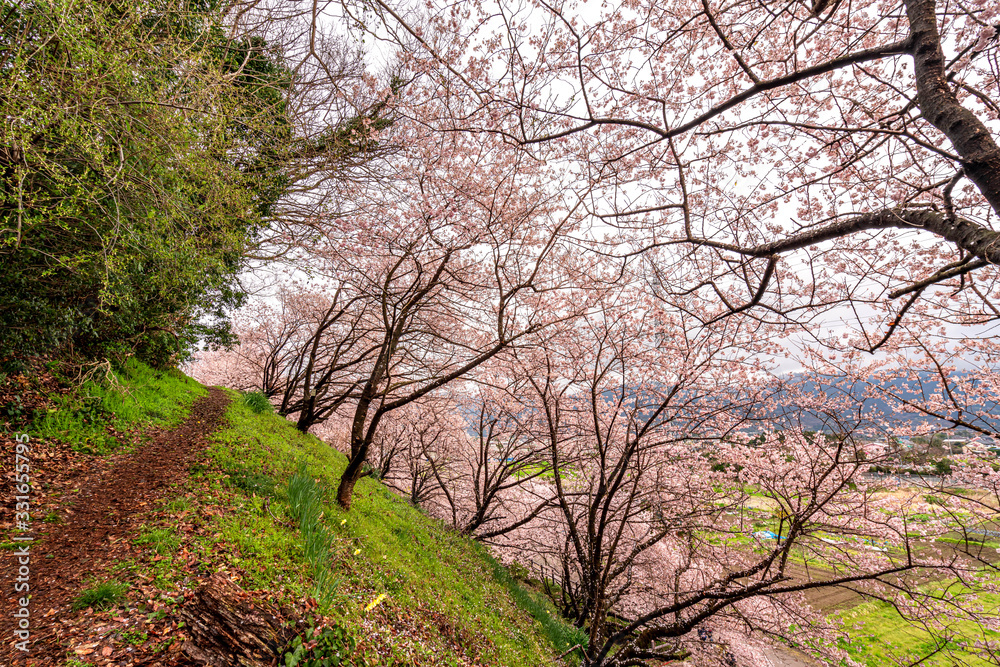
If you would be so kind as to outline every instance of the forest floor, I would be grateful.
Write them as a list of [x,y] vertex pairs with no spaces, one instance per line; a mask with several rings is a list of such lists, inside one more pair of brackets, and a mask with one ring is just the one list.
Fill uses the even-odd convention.
[[[206,443],[206,436],[218,429],[230,397],[215,387],[191,406],[189,416],[178,427],[156,430],[138,449],[109,457],[99,466],[52,466],[32,480],[34,485],[45,485],[49,496],[64,499],[54,503],[30,546],[31,620],[31,650],[21,653],[7,642],[8,659],[27,665],[57,665],[65,661],[68,649],[79,656],[94,655],[99,664],[144,664],[130,644],[105,641],[117,630],[127,631],[128,620],[119,616],[97,626],[82,621],[88,616],[74,607],[76,598],[93,583],[109,579],[112,566],[133,555],[133,538],[139,533],[143,515],[155,506],[155,502],[185,477],[189,467]],[[3,581],[15,581],[18,564],[12,547],[3,569]],[[4,614],[2,636],[13,637],[12,615]],[[154,662],[174,664],[160,655]],[[63,456],[58,459],[69,464],[73,457]]]

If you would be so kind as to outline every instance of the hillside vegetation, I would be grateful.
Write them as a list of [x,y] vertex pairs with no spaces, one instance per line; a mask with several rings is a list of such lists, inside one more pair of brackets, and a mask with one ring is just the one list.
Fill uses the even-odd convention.
[[[255,413],[250,402],[236,394],[227,414],[228,424],[209,449],[209,468],[195,475],[192,495],[199,506],[224,510],[215,521],[221,536],[194,542],[206,553],[216,552],[225,564],[246,575],[245,586],[314,597],[319,611],[343,626],[357,643],[357,664],[457,664],[524,665],[555,664],[554,655],[573,647],[575,632],[560,622],[541,597],[524,590],[478,543],[445,528],[441,522],[420,512],[370,477],[363,479],[350,515],[337,508],[331,488],[346,464],[346,457],[313,436],[300,434],[288,421],[267,412]],[[295,500],[315,493],[319,520],[310,526],[296,520]],[[308,491],[297,490],[293,481],[305,482]]]
[[[316,626],[331,628],[350,665],[562,665],[558,657],[581,640],[580,633],[560,620],[544,598],[516,580],[476,542],[458,534],[396,496],[375,479],[363,478],[353,510],[348,516],[336,506],[329,488],[346,463],[345,457],[312,435],[303,435],[256,396],[227,392],[232,399],[218,429],[185,477],[152,502],[128,537],[109,547],[110,565],[81,584],[70,608],[60,615],[59,638],[69,665],[99,663],[126,648],[130,659],[160,653],[179,656],[185,629],[180,614],[198,586],[217,572],[235,581],[256,600],[283,606]],[[34,406],[25,406],[21,428],[31,434],[37,460],[38,503],[31,519],[48,533],[34,549],[45,554],[52,529],[79,521],[76,506],[84,474],[107,475],[116,461],[143,458],[140,446],[157,427],[169,429],[184,421],[194,400],[206,393],[205,388],[177,372],[157,372],[134,360],[102,382],[89,382]],[[0,542],[11,546],[12,526],[5,519]],[[38,378],[6,377],[6,382],[39,382]]]
[[704,0],[553,3],[542,0],[305,2],[301,0],[0,0],[0,455],[0,579],[15,612],[0,614],[1,667],[83,663],[119,667],[334,667],[345,665],[791,666],[788,650],[827,665],[1000,665],[1000,226],[1000,2],[919,0],[785,3]]

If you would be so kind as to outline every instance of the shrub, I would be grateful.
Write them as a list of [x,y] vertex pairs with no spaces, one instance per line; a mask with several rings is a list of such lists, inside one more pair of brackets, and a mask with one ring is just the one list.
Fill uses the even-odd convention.
[[[273,158],[291,136],[283,97],[289,74],[257,37],[227,34],[223,9],[216,2],[178,3],[156,0],[138,3],[60,2],[4,2],[4,93],[0,98],[3,117],[11,120],[0,125],[0,144],[19,157],[5,162],[0,182],[0,316],[0,356],[36,354],[61,349],[96,357],[131,353],[152,364],[163,367],[185,353],[199,335],[224,343],[229,338],[223,313],[243,301],[238,279],[247,246],[254,241],[286,181]],[[200,101],[198,110],[159,102],[175,100],[180,86]],[[108,99],[131,99],[130,105],[104,104]]]

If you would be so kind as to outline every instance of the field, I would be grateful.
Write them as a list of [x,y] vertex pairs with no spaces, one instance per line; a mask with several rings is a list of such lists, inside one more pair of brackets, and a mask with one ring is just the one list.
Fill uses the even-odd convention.
[[[946,667],[958,664],[973,666],[996,665],[995,660],[987,660],[983,653],[983,645],[990,641],[995,647],[1000,640],[1000,632],[984,631],[967,622],[951,622],[944,629],[949,637],[949,641],[937,641],[926,631],[910,624],[890,605],[880,602],[866,602],[835,615],[842,620],[849,638],[844,644],[854,659],[870,667],[913,664],[919,661],[924,665]],[[997,617],[1000,613],[1000,594],[979,592],[976,597],[987,613]],[[938,628],[935,634],[939,634],[943,628]]]
[[[885,667],[917,664],[941,667],[956,665],[983,666],[997,664],[996,656],[985,658],[984,645],[1000,646],[1000,632],[985,630],[971,622],[950,620],[946,624],[933,627],[933,634],[916,622],[904,618],[897,609],[887,602],[868,600],[846,587],[807,590],[806,597],[811,606],[843,624],[844,637],[839,643],[854,660],[869,667]],[[966,541],[958,532],[937,539],[932,543],[915,543],[916,552],[933,549],[956,553],[960,550],[995,566],[1000,560],[999,544],[994,540]],[[1000,593],[980,589],[974,591],[959,585],[951,585],[946,590],[957,609],[967,609],[974,603],[985,617],[1000,618]],[[801,550],[794,550],[788,570],[794,579],[802,581],[827,577],[833,574],[814,553],[807,557]],[[778,522],[773,519],[773,502],[755,493],[749,503],[750,516],[758,515],[751,523],[754,531],[778,531]],[[780,649],[771,654],[771,659],[782,667],[798,667],[819,663],[795,651]],[[942,581],[930,581],[921,588],[926,592],[941,595],[945,589]],[[729,543],[753,548],[751,538],[737,536],[729,539]],[[953,616],[946,611],[928,622],[938,623]],[[891,493],[908,497],[919,491],[902,489]],[[995,572],[992,581],[1000,581]],[[858,549],[864,545],[860,539]]]

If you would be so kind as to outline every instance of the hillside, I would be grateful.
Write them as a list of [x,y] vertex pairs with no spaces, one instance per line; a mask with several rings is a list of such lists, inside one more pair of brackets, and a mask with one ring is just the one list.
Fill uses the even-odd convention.
[[[454,533],[369,478],[362,479],[349,515],[335,506],[329,489],[345,464],[344,457],[316,438],[302,435],[255,397],[203,387],[176,372],[158,373],[134,362],[125,370],[71,392],[47,370],[5,377],[3,400],[12,432],[31,436],[31,506],[29,531],[15,530],[13,506],[5,505],[0,536],[7,568],[15,567],[13,554],[24,543],[14,538],[31,534],[31,640],[27,654],[5,641],[4,655],[36,664],[192,665],[184,648],[188,628],[183,619],[208,578],[218,573],[249,593],[247,600],[278,609],[305,627],[325,628],[317,656],[345,655],[344,665],[553,665],[577,640],[575,631],[555,619],[547,603],[518,582],[477,543]],[[15,440],[3,438],[4,459],[15,459]],[[12,637],[10,620],[5,620],[5,637]],[[11,415],[16,392],[20,414]]]

